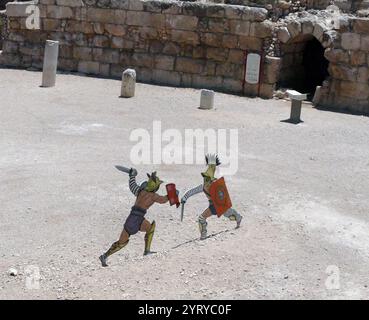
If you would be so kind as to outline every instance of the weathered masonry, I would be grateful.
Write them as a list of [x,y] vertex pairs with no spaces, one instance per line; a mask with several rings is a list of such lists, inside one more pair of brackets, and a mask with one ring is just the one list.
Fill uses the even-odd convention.
[[[361,14],[353,14],[351,1],[338,1],[338,7],[330,7],[326,10],[316,10],[327,7],[332,1],[323,0],[277,1],[229,1],[238,5],[175,1],[109,0],[40,0],[37,4],[33,2],[19,3],[8,3],[6,11],[7,29],[0,61],[5,66],[41,69],[45,40],[60,40],[59,69],[109,77],[121,77],[123,69],[130,68],[136,69],[138,81],[169,85],[202,88],[266,98],[272,98],[275,90],[280,87],[294,89],[310,94],[311,99],[317,87],[321,87],[315,99],[320,106],[343,109],[369,114],[369,20],[366,16],[367,1],[363,1],[355,10],[362,10]],[[251,52],[261,55],[258,83],[252,84],[245,81],[247,57]],[[40,10],[40,29],[27,29],[26,20],[30,13],[25,10],[32,4]]]

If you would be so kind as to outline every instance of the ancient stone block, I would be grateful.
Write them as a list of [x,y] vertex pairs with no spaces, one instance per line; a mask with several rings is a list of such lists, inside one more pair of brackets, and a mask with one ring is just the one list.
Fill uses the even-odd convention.
[[337,79],[352,81],[356,81],[357,69],[355,68],[351,68],[353,67],[343,65],[335,64],[331,63],[329,66],[329,74],[333,77]]
[[224,92],[225,91],[235,93],[241,93],[242,91],[242,81],[240,80],[236,80],[229,78],[224,78],[223,80],[223,84],[222,84]]
[[82,0],[56,0],[56,4],[59,6],[74,7],[80,7],[84,6],[84,4]]
[[262,38],[271,37],[272,35],[272,30],[273,26],[271,22],[269,21],[265,21],[260,23],[259,22],[255,22],[251,23],[250,28],[250,36],[255,37]]
[[62,21],[58,19],[42,19],[42,29],[48,31],[57,31],[61,30],[61,23]]
[[68,59],[66,59],[62,58],[58,60],[58,68],[62,70],[69,71],[76,71],[78,68],[78,63],[76,60]]
[[73,57],[73,51],[74,47],[73,46],[65,45],[60,45],[59,48],[59,57],[63,58],[72,59]]
[[208,23],[208,30],[209,32],[220,33],[228,33],[230,30],[230,25],[229,27],[230,21],[230,20],[218,18],[209,18]]
[[340,84],[340,90],[338,91],[341,96],[345,97],[349,97],[359,99],[368,99],[369,95],[369,85],[366,83],[351,82],[347,81],[342,81]]
[[[142,27],[144,28],[140,28],[139,35],[141,39],[154,39],[154,40],[159,38],[158,31],[156,28],[150,27]],[[142,42],[143,41],[139,39],[135,40],[138,41]],[[128,34],[129,36],[129,33]]]
[[100,65],[99,62],[93,61],[80,61],[78,64],[78,72],[89,74],[99,74],[100,69]]
[[369,71],[368,67],[364,66],[358,68],[357,81],[361,83],[368,83],[369,79]]
[[245,60],[245,55],[244,51],[236,49],[232,49],[229,51],[228,60],[226,61],[236,64],[244,64]]
[[161,41],[155,40],[154,40],[150,42],[149,50],[151,54],[152,53],[156,54],[158,53],[162,53],[164,46],[164,45]]
[[94,28],[92,24],[88,22],[83,21],[79,22],[77,22],[73,20],[68,20],[66,24],[65,29],[66,32],[77,33],[79,32],[87,34],[93,34],[94,32]]
[[106,63],[107,64],[102,63],[101,62],[100,67],[99,75],[106,77],[109,77],[110,75],[110,64]]
[[204,60],[196,60],[189,58],[179,57],[176,59],[175,70],[177,71],[191,73],[198,74],[202,72],[204,64]]
[[222,87],[222,78],[220,77],[207,76],[193,75],[192,78],[192,86],[203,89],[205,88],[208,89],[221,89]]
[[202,35],[201,40],[202,43],[208,46],[218,47],[221,45],[222,41],[222,34],[214,33],[206,33]]
[[321,40],[323,36],[324,31],[326,30],[326,26],[322,23],[316,23],[314,27],[314,29],[313,34],[316,39]]
[[164,28],[165,26],[165,17],[164,15],[147,12],[139,12],[133,11],[135,12],[130,12],[126,20],[127,25],[145,26],[149,26],[157,28]]
[[56,0],[39,0],[39,4],[44,5],[52,5],[56,4]]
[[369,19],[367,18],[357,18],[353,20],[353,31],[359,33],[369,34]]
[[287,28],[292,38],[296,37],[297,36],[302,32],[302,28],[301,24],[297,21],[291,21],[287,26]]
[[253,50],[258,51],[262,49],[262,45],[263,45],[262,39],[253,37],[249,37],[239,36],[239,48],[245,50]]
[[152,79],[155,83],[176,86],[180,86],[181,82],[181,77],[179,73],[165,70],[153,70],[152,77]]
[[271,84],[262,83],[260,86],[260,94],[259,92],[260,97],[265,99],[269,99],[273,98],[274,88],[275,90],[275,85]]
[[111,23],[115,21],[115,10],[107,9],[102,9],[90,7],[91,8],[87,8],[87,17],[88,21],[94,22]]
[[267,17],[268,12],[265,8],[251,7],[245,7],[245,10],[242,16],[243,21],[244,20],[251,21],[255,21],[259,22],[264,21]]
[[248,21],[235,20],[231,20],[229,23],[230,28],[230,32],[239,35],[248,36],[250,33],[250,27],[251,23]]
[[216,73],[216,62],[207,60],[205,64],[202,72],[201,75],[214,76]]
[[124,36],[126,34],[126,30],[125,30],[124,26],[115,24],[105,24],[105,27],[104,27],[107,33],[114,36]]
[[103,23],[93,23],[93,29],[95,33],[99,35],[103,34],[105,30],[104,25]]
[[265,58],[264,72],[263,79],[265,83],[271,84],[275,84],[278,80],[281,67],[281,58],[277,57],[273,57],[267,56]]
[[221,4],[212,4],[206,6],[206,16],[209,17],[216,17],[223,18],[225,15],[225,6]]
[[48,18],[61,19],[70,19],[74,17],[73,10],[69,7],[59,6],[55,6],[51,5],[53,6],[47,6],[47,16]]
[[222,47],[229,48],[237,48],[238,44],[238,37],[234,35],[232,35],[226,34],[228,35],[223,35],[222,42]]
[[99,60],[99,62],[107,63],[111,63],[116,64],[120,62],[120,54],[118,50],[103,48],[103,52],[101,57]]
[[282,43],[286,43],[291,39],[291,35],[286,27],[282,27],[278,29],[277,34],[278,40],[282,42]]
[[173,30],[171,35],[172,37],[172,41],[181,43],[185,43],[193,45],[198,45],[199,43],[199,37],[197,33],[196,32],[186,31]]
[[166,42],[164,46],[162,52],[169,55],[178,55],[181,49],[177,44],[170,42]]
[[223,64],[218,64],[216,68],[216,75],[218,76],[231,78],[239,80],[242,80],[244,71],[239,65],[228,63],[221,63]]
[[313,21],[309,20],[305,20],[304,22],[303,20],[302,27],[302,33],[305,34],[312,34],[314,29],[314,26]]
[[341,42],[342,48],[348,50],[358,50],[360,47],[360,35],[353,33],[343,33],[342,35]]
[[350,52],[350,61],[353,66],[356,66],[366,64],[366,53],[363,51],[354,51]]
[[4,41],[3,42],[3,48],[2,48],[4,52],[11,54],[12,53],[18,53],[19,46],[18,43],[11,41],[6,40]]
[[132,55],[131,59],[131,63],[135,66],[138,66],[152,69],[154,65],[154,59],[152,55],[144,53],[136,53],[136,52]]
[[206,58],[217,61],[226,61],[226,60],[228,56],[228,49],[218,48],[207,48]]
[[74,47],[73,50],[73,58],[79,60],[92,60],[92,49],[88,47]]
[[369,51],[369,36],[362,36],[361,39],[361,44],[360,49],[367,52]]
[[225,17],[229,19],[232,19],[241,20],[244,13],[248,13],[245,11],[247,11],[246,7],[237,5],[233,6],[227,6],[225,9]]
[[329,48],[325,50],[324,55],[328,61],[335,63],[339,62],[346,63],[350,62],[349,61],[349,56],[347,51],[340,49]]
[[166,19],[166,27],[169,28],[183,30],[193,31],[197,29],[198,19],[198,17],[182,15],[168,15]]
[[243,92],[247,95],[253,97],[257,96],[258,94],[258,84],[253,84],[245,83]]
[[29,5],[29,3],[13,2],[8,2],[6,5],[6,15],[9,17],[26,17],[29,15],[26,11],[26,10]]
[[106,36],[102,35],[98,35],[93,38],[93,45],[96,47],[108,47],[109,45],[109,38]]
[[174,69],[174,65],[175,59],[173,56],[171,56],[157,55],[159,56],[155,56],[155,68],[157,69],[164,70],[168,70],[170,71]]

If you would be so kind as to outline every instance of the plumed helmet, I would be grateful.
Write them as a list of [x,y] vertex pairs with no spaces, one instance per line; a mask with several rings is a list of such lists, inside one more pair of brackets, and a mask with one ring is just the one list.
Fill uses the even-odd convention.
[[145,187],[145,191],[152,192],[157,192],[160,187],[161,183],[163,183],[163,181],[159,179],[159,178],[156,173],[156,171],[151,174],[147,174],[148,178],[149,178],[147,182]]
[[217,155],[215,154],[207,154],[205,157],[206,163],[208,166],[208,167],[206,171],[201,173],[202,176],[206,179],[212,181],[215,177],[215,173],[216,167],[220,165],[221,164]]

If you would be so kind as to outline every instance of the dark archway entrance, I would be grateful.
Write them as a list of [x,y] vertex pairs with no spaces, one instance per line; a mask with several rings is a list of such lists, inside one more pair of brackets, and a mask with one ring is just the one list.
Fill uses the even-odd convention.
[[299,36],[281,47],[282,55],[282,66],[279,87],[294,89],[302,93],[307,93],[310,100],[313,98],[316,87],[322,85],[323,81],[329,76],[328,69],[329,61],[324,56],[325,49],[317,39],[311,35],[302,35],[304,36]]

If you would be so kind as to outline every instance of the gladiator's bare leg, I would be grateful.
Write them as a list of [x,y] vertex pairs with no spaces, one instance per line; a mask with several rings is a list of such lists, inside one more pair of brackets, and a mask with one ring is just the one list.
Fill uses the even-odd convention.
[[140,230],[140,231],[145,232],[146,232],[145,237],[145,244],[144,255],[147,255],[156,252],[151,251],[151,245],[155,230],[156,225],[154,220],[151,224],[148,220],[144,219],[144,220],[141,225]]
[[115,253],[120,250],[128,244],[129,240],[129,235],[123,228],[123,230],[118,241],[114,242],[111,246],[108,251],[99,257],[103,267],[109,266],[107,264],[107,258],[111,255]]
[[206,219],[212,215],[211,211],[208,207],[200,216],[199,214],[198,220],[200,232],[200,240],[202,240],[206,239],[207,235],[207,224]]

